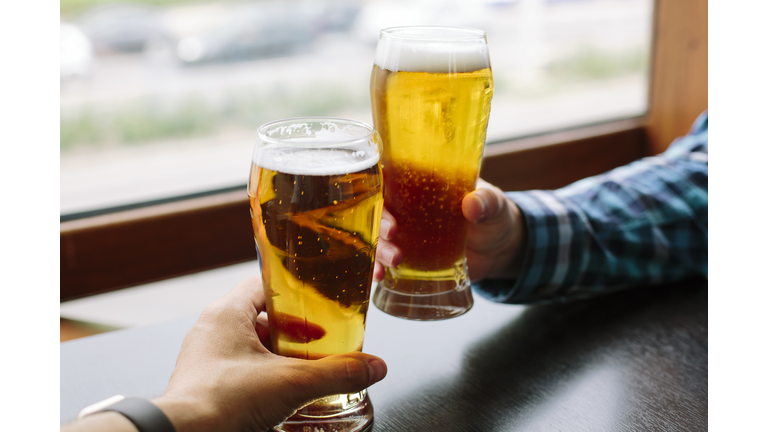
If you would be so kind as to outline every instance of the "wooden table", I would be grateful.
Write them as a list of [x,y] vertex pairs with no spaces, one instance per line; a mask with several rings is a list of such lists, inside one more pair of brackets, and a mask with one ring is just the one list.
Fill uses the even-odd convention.
[[[456,319],[438,322],[411,322],[386,315],[374,307],[370,307],[364,351],[383,357],[390,367],[387,378],[369,389],[375,409],[374,431],[699,431],[708,429],[708,297],[706,280],[694,280],[670,285],[640,288],[587,301],[559,305],[523,306],[495,304],[478,297],[472,311]],[[197,317],[193,317],[160,325],[123,330],[61,343],[61,422],[71,421],[82,407],[118,393],[128,396],[154,397],[160,395],[168,382],[183,336]]]

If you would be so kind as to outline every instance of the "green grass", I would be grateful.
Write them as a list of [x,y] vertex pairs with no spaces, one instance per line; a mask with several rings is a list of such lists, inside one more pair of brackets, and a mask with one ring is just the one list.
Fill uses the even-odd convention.
[[170,109],[163,109],[154,103],[146,101],[140,104],[120,111],[114,118],[114,128],[120,142],[130,144],[153,140],[157,138],[195,136],[214,132],[217,128],[216,113],[199,98],[190,98]]
[[60,150],[65,151],[71,149],[75,144],[92,145],[104,142],[106,137],[103,123],[99,121],[92,111],[86,110],[73,118],[69,118],[62,116],[60,120]]
[[215,132],[217,125],[215,113],[200,98],[189,97],[171,107],[164,107],[155,100],[150,98],[121,106],[111,113],[101,107],[91,106],[74,113],[62,112],[60,119],[60,150],[64,152],[76,147],[118,145],[130,145],[163,138],[194,136]]
[[[60,15],[71,14],[75,14],[80,13],[97,6],[112,4],[125,4],[126,0],[60,0]],[[132,0],[131,4],[140,4],[159,7],[182,4],[196,3],[200,0]]]
[[519,99],[526,98],[535,98],[563,92],[575,85],[591,82],[598,83],[605,80],[644,73],[648,67],[648,49],[644,45],[626,49],[619,52],[606,50],[588,46],[584,46],[575,50],[568,56],[563,57],[544,65],[540,79],[533,84],[521,82],[517,76],[512,73],[507,75],[495,74],[494,79],[494,92],[496,96],[513,96]]
[[263,123],[287,117],[325,115],[347,109],[365,109],[369,104],[367,92],[353,92],[343,87],[316,85],[294,90],[278,86],[268,90],[246,89],[237,89],[224,94],[220,101],[214,103],[193,95],[175,102],[161,101],[151,98],[134,101],[109,110],[102,106],[85,106],[75,112],[62,112],[60,118],[60,151],[65,152],[78,148],[135,145],[161,140],[212,135],[224,128],[254,130]]
[[554,79],[564,81],[579,81],[612,78],[641,72],[646,69],[648,62],[648,48],[642,47],[616,52],[600,50],[590,47],[583,47],[570,56],[550,63],[545,68],[548,74]]

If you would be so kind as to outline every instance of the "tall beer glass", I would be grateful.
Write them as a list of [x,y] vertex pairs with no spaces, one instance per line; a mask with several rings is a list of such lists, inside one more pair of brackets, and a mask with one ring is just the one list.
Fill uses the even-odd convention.
[[395,217],[398,227],[394,242],[401,247],[404,259],[396,269],[386,269],[386,278],[377,285],[373,304],[389,314],[413,320],[437,320],[455,317],[468,311],[473,304],[464,251],[468,226],[462,213],[461,204],[463,197],[475,188],[484,146],[493,88],[492,76],[485,32],[476,29],[443,27],[396,27],[381,30],[371,80],[371,94],[374,124],[384,143],[382,162],[385,187],[385,206]]
[[[276,354],[305,359],[313,359],[362,349],[365,323],[371,291],[374,261],[383,204],[380,156],[381,150],[380,139],[372,127],[356,121],[330,118],[297,118],[268,123],[259,128],[248,189],[254,234],[259,254],[273,349]],[[373,409],[365,390],[359,393],[333,396],[316,401],[300,410],[275,430],[281,431],[329,430],[340,431],[363,430],[373,419]]]

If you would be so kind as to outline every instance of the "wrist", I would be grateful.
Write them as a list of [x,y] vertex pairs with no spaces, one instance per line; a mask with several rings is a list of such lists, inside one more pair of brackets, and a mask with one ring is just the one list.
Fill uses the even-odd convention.
[[98,412],[62,426],[59,432],[80,432],[101,431],[124,432],[139,432],[134,424],[124,416],[116,412],[106,411],[104,412]]
[[193,398],[185,397],[178,397],[170,395],[164,395],[150,401],[163,411],[173,425],[177,432],[200,432],[216,430],[220,424],[217,419],[216,413],[212,406]]
[[517,278],[521,272],[524,261],[527,244],[527,229],[524,215],[520,209],[514,201],[507,199],[512,220],[513,220],[512,238],[510,244],[510,250],[511,259],[509,267],[510,271],[510,276]]

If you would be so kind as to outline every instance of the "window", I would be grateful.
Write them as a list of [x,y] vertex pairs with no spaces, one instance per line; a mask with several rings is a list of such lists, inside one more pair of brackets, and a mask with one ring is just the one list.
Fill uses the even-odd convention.
[[379,29],[395,25],[422,24],[464,25],[487,30],[495,87],[487,142],[621,117],[641,115],[646,108],[652,0],[368,1],[340,0],[314,1],[245,1],[135,0],[129,3],[100,0],[62,0],[61,49],[61,215],[65,215],[245,185],[255,128],[269,120],[314,114],[347,117],[370,123],[369,78]]
[[[356,32],[357,19],[380,2],[343,3],[357,8],[353,28],[328,27],[292,56],[268,55],[194,65],[167,64],[169,47],[159,42],[147,43],[141,51],[107,51],[92,41],[90,67],[65,67],[65,55],[62,61],[62,214],[193,193],[193,198],[66,221],[61,223],[61,300],[74,298],[239,262],[255,258],[244,189],[226,191],[227,187],[245,184],[252,145],[248,133],[265,120],[292,115],[332,114],[369,121],[367,87],[374,47]],[[496,87],[482,176],[508,189],[557,187],[584,176],[596,174],[646,154],[660,152],[675,137],[685,133],[695,117],[707,107],[707,5],[705,0],[657,1],[654,7],[646,0],[521,0],[476,2],[496,16],[508,13],[510,25],[487,26]],[[525,8],[542,22],[537,74],[510,66],[519,59],[500,48],[497,30],[516,29],[511,20]],[[195,83],[196,97],[175,105],[159,96],[146,99],[143,106],[130,97],[128,107],[145,107],[134,111],[91,91],[97,87],[97,71],[108,65],[124,67],[110,95],[144,95],[135,91],[137,83],[158,91],[157,95],[178,95],[185,79]],[[201,106],[218,116],[219,126],[203,129],[198,137],[155,125],[162,114],[183,112],[207,125],[210,115],[198,116]],[[243,91],[220,93],[214,89],[243,82],[257,86],[266,74],[261,66],[280,63],[296,65],[275,77],[302,84],[294,86],[266,86],[258,99]],[[146,123],[124,120],[121,109],[140,113],[153,133],[168,133],[173,139],[122,142],[114,126],[121,118],[127,130]],[[66,203],[68,176],[81,178],[84,185],[116,192],[99,201]],[[300,76],[325,77],[349,73],[358,78],[345,78],[342,90],[322,93],[332,86],[304,86]],[[96,0],[62,1],[63,22],[81,23],[89,9],[66,5],[98,5]],[[225,103],[202,105],[203,100],[222,101],[222,93],[254,103],[243,117]],[[179,0],[152,0],[155,12],[202,7]],[[328,61],[343,56],[332,47],[337,46],[346,55],[369,56],[357,69]],[[288,95],[309,93],[295,114],[287,111]],[[322,103],[340,103],[335,111],[324,107],[322,112],[303,111],[317,108],[310,96],[323,94]],[[572,20],[593,20],[577,34],[563,35]],[[609,16],[624,17],[598,32],[596,22]],[[128,191],[139,179],[149,185],[146,195]],[[561,57],[549,57],[557,37],[564,43]],[[166,163],[180,169],[174,172],[150,156],[165,153]],[[203,185],[200,178],[213,179],[216,169],[230,175]],[[508,118],[498,117],[506,100],[512,107]],[[176,182],[176,189],[160,184],[160,174]],[[558,109],[544,102],[559,99],[571,102]],[[75,131],[82,138],[65,143],[67,131]],[[199,51],[186,41],[185,55]],[[87,93],[94,109],[83,109]],[[612,99],[622,86],[627,97]],[[182,167],[191,168],[186,179],[179,175]],[[119,177],[120,173],[137,174],[132,180]],[[323,60],[308,68],[310,57]],[[78,70],[92,71],[90,77],[78,75]],[[209,189],[225,189],[220,193],[205,195]],[[231,154],[225,137],[233,137]],[[596,12],[598,5],[609,11],[602,15]],[[474,19],[469,12],[452,15]],[[599,97],[601,84],[610,88]],[[213,82],[205,76],[221,73]],[[228,169],[216,165],[227,159]],[[259,118],[263,108],[270,118]],[[88,119],[105,119],[103,124]],[[593,126],[575,127],[586,122]]]

